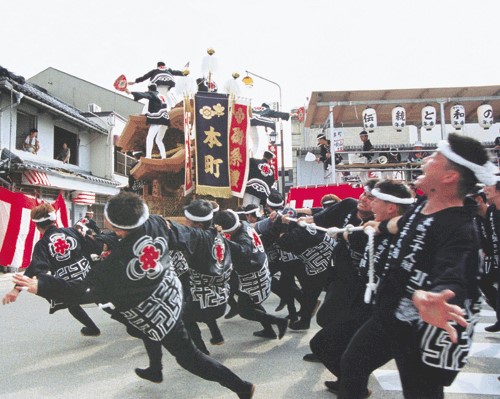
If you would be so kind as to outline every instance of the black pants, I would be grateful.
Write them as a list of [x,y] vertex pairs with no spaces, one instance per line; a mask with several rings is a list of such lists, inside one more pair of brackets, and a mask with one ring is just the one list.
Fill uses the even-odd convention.
[[260,304],[255,304],[249,295],[243,292],[240,292],[238,301],[238,305],[239,315],[243,318],[248,320],[257,321],[261,323],[266,331],[272,330],[272,324],[276,324],[281,318],[272,315],[267,313],[264,307]]
[[[484,272],[481,276],[479,282],[479,286],[488,303],[496,312],[497,322],[500,322],[500,294],[499,296],[500,288],[500,269],[495,267],[490,266],[489,270]],[[495,284],[498,284],[498,287],[495,287]]]
[[211,357],[202,353],[194,344],[190,338],[189,334],[184,325],[182,319],[179,319],[173,330],[172,329],[162,341],[154,341],[150,339],[134,327],[128,324],[123,317],[118,316],[114,319],[126,324],[127,330],[129,334],[137,338],[141,338],[145,346],[150,362],[150,367],[161,370],[162,346],[171,354],[174,356],[178,364],[189,372],[206,380],[218,382],[218,383],[234,392],[239,393],[248,392],[252,384],[241,379],[229,369]]
[[418,349],[408,346],[409,339],[406,334],[396,334],[392,335],[395,331],[389,331],[376,312],[356,333],[349,344],[341,359],[341,367],[340,388],[338,399],[360,399],[365,397],[369,375],[375,370],[394,358],[397,365],[401,380],[405,399],[444,399],[443,387],[436,377],[436,370],[422,363]]
[[312,351],[321,361],[331,373],[340,378],[340,367],[342,356],[349,344],[351,340],[358,330],[369,317],[368,312],[365,317],[354,318],[347,320],[335,320],[317,332],[310,342],[310,347]]
[[230,290],[228,298],[228,305],[232,307],[237,305],[236,299],[234,297],[239,294],[239,279],[237,274],[233,271],[230,276],[229,282],[229,286]]
[[273,293],[280,297],[280,300],[286,304],[290,315],[295,315],[297,312],[295,304],[295,299],[297,299],[301,305],[302,299],[302,292],[296,283],[293,268],[288,265],[292,262],[284,262],[278,261],[270,263],[270,270],[272,277],[280,271],[280,278],[273,277],[271,283],[271,289]]
[[97,326],[80,305],[70,305],[69,307],[68,305],[68,310],[72,316],[85,326],[93,330],[99,330]]
[[302,288],[303,298],[299,314],[300,320],[309,323],[312,318],[312,314],[317,304],[318,299],[326,283],[327,274],[326,270],[320,273],[313,275],[308,275],[306,272],[304,263],[301,261],[294,261],[289,263]]
[[186,303],[183,318],[185,326],[192,340],[198,348],[208,354],[208,351],[202,337],[198,322],[203,322],[207,324],[213,338],[218,339],[222,339],[222,334],[217,324],[216,320],[224,315],[226,309],[226,305],[225,303],[216,307],[213,307],[204,309],[200,309],[198,305],[192,301]]

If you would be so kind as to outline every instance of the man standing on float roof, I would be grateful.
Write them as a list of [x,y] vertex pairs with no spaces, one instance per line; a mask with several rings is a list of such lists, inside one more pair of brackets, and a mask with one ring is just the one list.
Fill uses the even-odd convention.
[[[183,72],[179,70],[174,70],[170,68],[167,68],[165,62],[159,61],[156,68],[148,72],[144,75],[135,79],[135,81],[126,82],[129,86],[138,83],[145,81],[149,79],[150,84],[156,84],[161,95],[167,97],[169,92],[175,85],[175,80],[174,76],[183,76]],[[169,104],[170,107],[173,106]]]

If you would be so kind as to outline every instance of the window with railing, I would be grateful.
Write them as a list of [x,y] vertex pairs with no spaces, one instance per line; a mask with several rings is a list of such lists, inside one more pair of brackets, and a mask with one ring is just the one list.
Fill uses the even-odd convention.
[[115,151],[115,158],[114,173],[124,176],[128,176],[131,168],[136,161],[137,160],[133,157],[121,152],[117,151]]

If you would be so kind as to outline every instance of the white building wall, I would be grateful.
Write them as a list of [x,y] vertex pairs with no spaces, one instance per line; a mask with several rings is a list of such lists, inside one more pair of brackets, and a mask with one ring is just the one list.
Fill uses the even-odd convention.
[[[15,136],[16,132],[16,125],[17,121],[16,114],[16,107],[12,107],[12,114],[10,111],[10,99],[5,97],[6,96],[1,96],[0,103],[0,149],[5,148],[15,148],[15,139],[14,142],[14,147],[12,147],[10,136]],[[12,115],[12,124],[11,120],[10,115]]]

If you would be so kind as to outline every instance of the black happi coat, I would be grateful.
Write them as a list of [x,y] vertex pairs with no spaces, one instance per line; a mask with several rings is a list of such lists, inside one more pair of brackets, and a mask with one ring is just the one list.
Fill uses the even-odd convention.
[[248,223],[243,221],[237,231],[231,235],[230,241],[228,241],[233,261],[234,269],[238,276],[239,280],[239,290],[246,293],[252,300],[256,304],[263,302],[269,295],[271,291],[271,277],[269,269],[268,261],[262,241],[257,233]]
[[280,232],[283,227],[280,218],[274,222],[269,218],[265,218],[255,223],[255,228],[256,231],[260,236],[265,248],[268,259],[271,264],[271,270],[273,264],[290,262],[298,260],[298,257],[291,252],[284,250],[276,243],[279,238]]
[[212,228],[207,229],[188,227],[169,220],[170,226],[168,233],[168,239],[171,249],[183,251],[189,267],[191,295],[191,300],[199,309],[214,308],[225,306],[228,300],[229,286],[229,280],[232,269],[232,260],[227,241],[216,229]]
[[[367,236],[363,233],[351,235],[348,243],[341,234],[338,235],[332,257],[333,266],[329,271],[327,291],[324,302],[317,314],[317,319],[319,326],[325,326],[333,320],[350,320],[353,307],[358,303],[358,298],[362,290],[358,267],[367,242]],[[357,215],[357,201],[351,198],[347,198],[336,204],[313,216],[315,223],[324,227],[337,227],[342,228],[350,224],[357,227],[361,222]]]
[[[353,294],[348,316],[352,319],[365,320],[371,315],[372,309],[372,305],[375,301],[376,290],[371,295],[370,303],[365,302],[366,285],[369,281],[370,265],[371,260],[369,253],[369,248],[367,235],[361,231],[352,233],[348,241],[353,241],[358,248],[365,244],[363,257],[358,261],[353,260],[353,265],[357,273],[357,278],[352,280],[351,290]],[[385,264],[387,260],[390,245],[394,236],[390,234],[383,233],[375,235],[373,244],[374,248],[373,254],[374,274],[374,283],[378,286],[382,277]]]
[[485,254],[485,258],[484,273],[487,274],[494,268],[498,268],[500,265],[500,244],[499,240],[500,234],[500,213],[492,203],[488,208],[484,219],[479,216],[476,217],[476,222],[480,235],[481,246]]
[[168,229],[166,222],[159,216],[153,214],[143,225],[131,231],[129,235],[121,240],[108,257],[94,266],[90,272],[83,280],[67,282],[52,276],[43,275],[39,276],[38,295],[48,298],[72,298],[79,297],[82,304],[88,302],[88,294],[92,295],[94,301],[102,303],[110,302],[116,307],[115,312],[119,312],[121,319],[125,318],[129,324],[141,331],[151,339],[157,341],[162,340],[175,325],[181,314],[183,297],[181,283],[171,269],[167,239]]
[[323,167],[325,170],[328,169],[328,166],[331,165],[332,160],[331,157],[326,157],[329,152],[331,156],[331,149],[330,142],[328,139],[328,144],[321,144],[320,147],[320,155],[319,160],[323,163]]
[[[454,207],[445,209],[430,215],[425,215],[420,212],[424,204],[420,204],[412,211],[406,213],[399,223],[400,232],[390,253],[377,294],[377,310],[389,334],[404,352],[419,350],[423,362],[441,372],[443,379],[443,385],[449,385],[458,371],[463,366],[470,347],[474,324],[478,321],[474,316],[479,310],[477,303],[480,296],[478,288],[479,260],[479,240],[471,212],[464,207]],[[465,317],[471,324],[465,329],[458,325],[459,344],[452,344],[448,334],[444,330],[428,325],[420,320],[418,313],[412,301],[413,292],[419,289],[436,293],[448,288],[455,293],[455,297],[449,301],[465,309]]]
[[174,76],[181,76],[183,75],[182,71],[174,70],[164,67],[159,67],[152,70],[147,73],[141,77],[135,79],[135,83],[139,83],[149,79],[150,83],[154,83],[158,86],[166,86],[170,89],[175,86],[175,80]]
[[313,215],[314,223],[319,226],[327,228],[332,227],[343,227],[347,224],[352,224],[356,225],[356,222],[359,223],[359,218],[355,221],[347,221],[345,220],[348,215],[353,213],[354,215],[357,211],[357,205],[358,201],[352,198],[347,198],[343,200],[324,209],[320,212]]
[[274,178],[274,168],[264,159],[259,160],[254,158],[250,158],[249,173],[245,192],[253,195],[261,199],[261,201],[266,201],[267,197],[270,195],[271,189],[275,181]]
[[285,251],[291,252],[299,258],[304,264],[307,276],[313,276],[323,272],[327,271],[330,266],[332,256],[336,241],[323,232],[320,232],[314,229],[299,227],[297,223],[290,223],[288,232],[284,234],[277,240],[277,244]]
[[148,110],[146,114],[146,120],[148,125],[162,125],[169,126],[170,124],[169,113],[164,99],[160,95],[158,91],[150,91],[146,92],[130,92],[133,96],[135,101],[142,99],[148,99]]
[[366,157],[369,162],[371,160],[373,156],[373,152],[371,152],[374,148],[370,140],[366,140],[363,144],[363,149],[362,147],[363,152],[360,154],[365,157]]
[[218,87],[216,83],[213,79],[213,77],[210,81],[210,85],[208,79],[204,78],[197,78],[196,81],[199,93],[200,92],[212,92],[216,93],[218,91]]
[[[88,237],[84,237],[74,228],[60,228],[52,226],[47,229],[42,237],[35,245],[32,256],[31,262],[25,272],[26,276],[31,277],[50,272],[53,276],[66,280],[82,280],[90,271],[91,264],[90,259],[91,253],[100,253],[99,245],[94,241]],[[54,301],[50,301],[51,305],[50,313],[68,307],[63,303]]]

